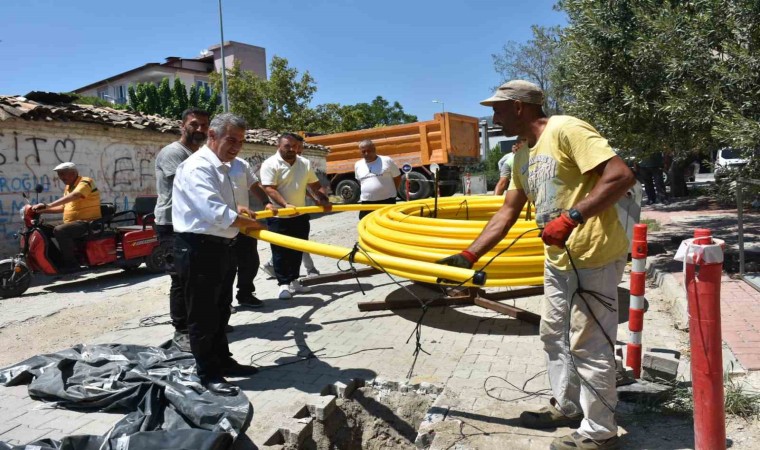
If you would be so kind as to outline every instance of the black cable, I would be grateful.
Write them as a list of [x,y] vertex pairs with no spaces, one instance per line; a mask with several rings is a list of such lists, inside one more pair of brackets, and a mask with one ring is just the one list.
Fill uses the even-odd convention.
[[615,366],[615,359],[614,344],[611,339],[591,308],[587,300],[583,294],[588,294],[601,303],[604,308],[611,312],[618,310],[611,303],[616,301],[614,299],[596,291],[586,290],[582,287],[579,272],[572,258],[567,246],[564,247],[577,281],[577,287],[571,296],[568,311],[569,315],[564,337],[566,341],[569,355],[570,366],[577,375],[582,384],[584,384],[604,406],[614,414],[615,409],[579,371],[575,362],[575,356],[570,343],[570,331],[572,319],[572,309],[576,294],[582,299],[594,321],[601,330],[611,349],[612,360],[611,363]]
[[458,216],[458,215],[464,205],[466,216],[466,220],[469,220],[469,207],[467,199],[464,199],[459,205],[459,207],[456,213],[455,212],[455,217]]
[[[359,279],[358,273],[354,265],[355,260],[355,256],[359,249],[358,247],[358,243],[355,243],[351,251],[336,261],[336,266],[338,271],[344,273],[351,272],[355,279],[359,288],[363,295],[366,295],[362,285]],[[340,261],[347,260],[349,264],[349,268],[344,270],[340,267]]]
[[[483,388],[487,396],[494,399],[505,402],[516,401],[551,395],[551,389],[547,388],[534,391],[527,390],[527,385],[539,376],[544,374],[548,371],[544,370],[533,375],[523,383],[522,387],[518,387],[509,381],[502,377],[496,376],[490,376],[485,379],[483,384]],[[488,381],[493,378],[503,381],[512,388],[508,390],[524,393],[526,395],[510,399],[506,399],[492,395],[489,390],[496,389],[496,387],[489,389],[487,386]]]
[[[318,353],[326,349],[324,348],[314,351],[309,351],[305,354],[285,352],[284,349],[296,346],[297,345],[292,345],[276,350],[269,350],[256,353],[251,356],[251,366],[260,359],[274,353],[282,353],[287,355],[299,357],[299,359],[271,366],[258,366],[259,370],[266,370],[273,369],[307,361],[314,359],[337,359],[369,351],[388,350],[394,349],[394,347],[380,347],[363,349],[340,355],[319,355]],[[254,359],[254,356],[265,353],[264,355]]]
[[[577,281],[577,287],[571,296],[569,307],[569,315],[564,335],[570,358],[570,365],[581,381],[605,407],[614,413],[615,409],[583,376],[579,371],[575,362],[575,356],[570,344],[570,330],[572,322],[572,308],[576,294],[582,299],[594,321],[601,330],[611,348],[612,361],[614,365],[614,344],[591,308],[583,294],[591,295],[595,299],[606,309],[611,312],[618,310],[612,305],[616,300],[599,292],[583,289],[581,282],[580,275],[567,246],[564,247]],[[483,389],[489,397],[503,401],[514,401],[541,396],[547,389],[532,392],[525,389],[527,383],[546,371],[542,371],[534,375],[525,382],[521,389],[502,377],[490,376],[484,381]],[[486,386],[490,377],[502,380],[509,384],[515,391],[524,392],[525,396],[507,400],[492,396]],[[485,269],[494,259],[513,246],[516,241],[522,238],[526,233],[537,230],[542,230],[542,228],[535,228],[526,231],[513,240],[511,244],[489,260],[481,269]]]
[[173,322],[170,320],[158,321],[157,319],[161,317],[168,316],[170,313],[161,314],[149,316],[140,319],[138,327],[149,327],[167,324],[171,324]]

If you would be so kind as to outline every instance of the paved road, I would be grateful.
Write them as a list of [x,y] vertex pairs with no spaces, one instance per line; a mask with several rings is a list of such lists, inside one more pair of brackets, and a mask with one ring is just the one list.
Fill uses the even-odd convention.
[[[541,406],[546,399],[528,399],[505,402],[491,398],[483,391],[487,376],[498,375],[519,386],[545,369],[537,327],[475,307],[430,309],[425,319],[420,342],[425,351],[414,361],[414,340],[407,342],[421,311],[417,309],[365,313],[357,311],[356,302],[408,297],[403,288],[383,274],[361,279],[364,296],[354,280],[317,286],[313,292],[288,301],[276,300],[277,286],[259,275],[256,292],[267,303],[263,309],[239,311],[230,319],[236,330],[229,335],[233,353],[238,360],[258,364],[266,368],[252,378],[235,380],[244,390],[256,411],[246,439],[240,440],[235,448],[259,448],[272,433],[301,409],[309,397],[318,395],[327,384],[359,378],[432,383],[444,388],[438,403],[451,407],[451,414],[442,424],[432,448],[547,448],[554,436],[569,433],[568,428],[543,433],[520,429],[515,420],[521,410]],[[112,274],[90,281],[33,288],[27,296],[0,305],[6,327],[0,330],[0,347],[16,346],[16,361],[41,351],[54,351],[78,337],[89,343],[113,342],[156,345],[170,338],[172,331],[170,325],[139,327],[142,317],[167,313],[168,278],[141,275]],[[42,437],[58,438],[68,434],[103,434],[120,416],[58,410],[30,399],[24,387],[0,388],[0,440],[23,444]],[[621,428],[627,448],[688,448],[692,438],[688,421],[621,417]],[[645,346],[678,347],[686,335],[673,329],[666,305],[655,288],[649,295],[651,307],[645,321]],[[313,240],[351,245],[354,237],[345,231],[355,229],[356,213],[344,213],[313,220]],[[21,347],[12,338],[35,326],[43,333],[58,337],[35,349]],[[538,311],[539,297],[530,297],[514,302],[527,310]],[[514,398],[504,383],[494,380],[492,395]],[[317,267],[324,272],[334,269],[336,262],[315,256]],[[315,354],[319,357],[299,364],[282,365],[295,359],[296,355]],[[547,388],[547,380],[540,375],[528,386],[532,390]],[[440,294],[415,285],[416,294],[428,299]],[[87,321],[107,324],[82,333],[81,329]],[[72,329],[65,324],[84,315],[85,319]],[[622,317],[619,336],[627,337],[627,324]],[[270,256],[266,245],[260,243],[262,260]],[[627,300],[623,298],[619,310],[627,312]]]

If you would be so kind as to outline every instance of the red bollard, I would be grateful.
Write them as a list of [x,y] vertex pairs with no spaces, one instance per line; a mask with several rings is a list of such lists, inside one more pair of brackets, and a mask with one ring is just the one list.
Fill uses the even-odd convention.
[[687,258],[685,268],[685,282],[688,300],[690,342],[691,346],[691,363],[694,409],[695,450],[709,450],[726,449],[721,327],[720,308],[720,291],[723,256],[722,245],[713,242],[710,230],[697,229],[692,246],[703,246],[706,252],[711,252],[712,257],[707,253],[702,253],[699,257]]
[[642,337],[645,302],[646,259],[647,255],[647,224],[634,224],[631,254],[632,258],[632,267],[630,277],[629,335],[629,341],[626,347],[626,365],[632,369],[636,379],[640,378],[642,351]]

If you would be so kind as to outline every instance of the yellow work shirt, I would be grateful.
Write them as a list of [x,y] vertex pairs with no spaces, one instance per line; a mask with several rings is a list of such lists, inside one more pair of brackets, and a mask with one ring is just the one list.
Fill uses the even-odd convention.
[[[535,202],[537,223],[542,227],[565,211],[573,207],[588,195],[600,178],[592,169],[616,155],[605,139],[588,123],[570,116],[552,116],[549,120],[536,144],[531,148],[515,153],[510,189],[522,189],[530,201]],[[603,266],[627,254],[628,241],[613,204],[599,215],[589,218],[572,232],[566,245],[577,268],[594,268]],[[545,246],[546,260],[560,270],[572,270],[565,250],[554,246]]]
[[101,218],[100,202],[100,194],[92,179],[87,177],[77,177],[77,179],[72,190],[68,184],[64,190],[64,197],[70,193],[75,192],[83,194],[84,198],[64,204],[63,215],[64,223],[81,220],[93,220]]

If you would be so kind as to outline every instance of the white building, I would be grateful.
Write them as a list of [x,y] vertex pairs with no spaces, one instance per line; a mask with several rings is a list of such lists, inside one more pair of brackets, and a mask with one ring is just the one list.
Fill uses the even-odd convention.
[[[210,95],[209,74],[213,71],[221,72],[221,45],[216,45],[204,50],[197,58],[166,57],[164,63],[148,63],[144,65],[73,90],[74,93],[86,96],[96,96],[114,103],[123,104],[128,102],[127,90],[130,85],[147,82],[160,83],[164,78],[168,78],[171,86],[178,77],[189,88],[194,85]],[[236,61],[240,61],[241,69],[252,71],[260,77],[266,80],[266,57],[265,48],[228,40],[224,45],[225,66],[230,69]]]

